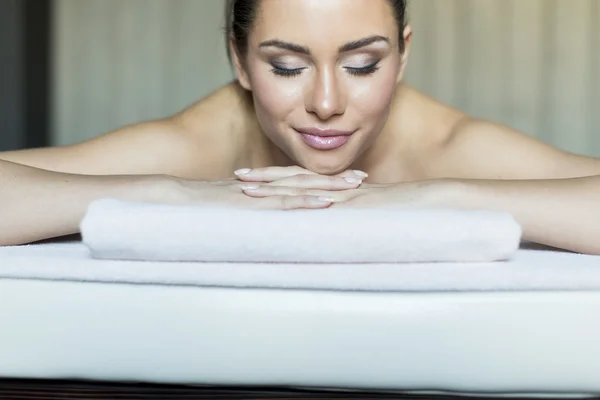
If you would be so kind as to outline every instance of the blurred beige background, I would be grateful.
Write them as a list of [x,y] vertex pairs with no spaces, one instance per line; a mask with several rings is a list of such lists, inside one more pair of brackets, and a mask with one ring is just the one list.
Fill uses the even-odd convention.
[[[410,0],[410,19],[415,31],[407,82],[441,100],[477,116],[506,124],[547,142],[576,153],[600,156],[600,0]],[[81,141],[127,124],[171,114],[190,104],[233,78],[226,56],[223,37],[223,0],[56,0],[55,43],[52,144],[60,145]]]

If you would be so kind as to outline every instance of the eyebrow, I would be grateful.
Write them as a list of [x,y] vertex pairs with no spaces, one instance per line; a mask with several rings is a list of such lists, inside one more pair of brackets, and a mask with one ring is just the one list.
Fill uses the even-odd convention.
[[[390,42],[389,38],[379,35],[371,36],[347,43],[339,47],[338,52],[341,53],[353,51],[377,42],[385,42],[389,44]],[[311,53],[308,47],[280,40],[274,39],[275,40],[270,40],[260,43],[259,47],[275,47],[301,54],[310,55]]]
[[364,38],[350,42],[341,46],[338,51],[341,53],[352,51],[360,48],[365,47],[371,44],[382,41],[388,44],[390,43],[389,38],[382,36],[378,35],[374,35]]

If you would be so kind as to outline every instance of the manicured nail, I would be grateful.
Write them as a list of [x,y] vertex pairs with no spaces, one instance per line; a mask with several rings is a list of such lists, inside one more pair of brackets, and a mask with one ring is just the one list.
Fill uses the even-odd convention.
[[317,200],[318,201],[322,203],[331,203],[335,202],[335,199],[331,197],[325,197],[321,196],[323,197],[318,197]]
[[242,185],[242,189],[245,190],[256,190],[260,188],[260,185],[256,184],[249,184],[245,185]]
[[234,173],[237,175],[243,175],[247,174],[252,170],[248,168],[244,168],[246,169],[240,169],[235,171]]
[[365,172],[358,170],[353,170],[353,171],[355,174],[364,178],[368,177],[368,174]]
[[347,183],[354,184],[359,184],[363,182],[359,179],[355,178],[345,178],[345,180]]

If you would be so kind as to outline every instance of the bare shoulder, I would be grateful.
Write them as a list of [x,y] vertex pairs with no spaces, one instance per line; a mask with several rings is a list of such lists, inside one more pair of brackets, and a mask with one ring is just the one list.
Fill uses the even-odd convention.
[[[251,149],[253,137],[256,133],[257,125],[251,95],[234,81],[194,104],[172,118],[175,123],[184,129],[186,133],[189,156],[195,160],[197,164],[192,163],[196,179],[214,179],[232,176],[234,170],[238,168],[238,164]],[[198,172],[202,171],[199,177]]]
[[237,156],[236,152],[242,151],[235,146],[242,142],[233,138],[233,132],[244,135],[237,127],[240,113],[239,108],[244,105],[233,83],[219,89],[177,114],[165,118],[141,122],[123,127],[82,142],[66,146],[22,150],[0,153],[0,159],[44,169],[55,171],[79,174],[100,175],[143,174],[163,174],[192,179],[219,178],[224,172],[229,170]]
[[404,108],[400,114],[404,114],[402,129],[412,133],[408,136],[413,138],[412,152],[419,155],[419,165],[424,172],[423,176],[428,179],[445,178],[484,179],[554,179],[600,175],[600,159],[570,153],[557,148],[505,125],[475,118],[413,90],[408,88]]
[[569,153],[523,133],[504,125],[467,116],[459,121],[449,132],[447,139],[440,149],[437,165],[438,174],[462,178],[485,179],[556,179],[600,175],[600,159]]
[[554,179],[600,175],[600,159],[569,153],[505,125],[472,117],[463,112],[436,100],[410,87],[402,89],[395,118],[399,121],[394,124],[394,129],[408,133],[409,142],[403,146],[410,150],[404,157],[415,157],[411,165],[421,179],[453,178],[474,179]]
[[[466,116],[463,112],[447,105],[403,83],[398,88],[386,130],[393,136],[396,150],[392,156],[397,168],[393,168],[395,176],[389,176],[386,180],[418,180],[439,178],[445,171],[445,162],[440,162],[440,157],[443,153],[449,140],[450,132],[464,120]],[[397,172],[398,168],[404,172]]]

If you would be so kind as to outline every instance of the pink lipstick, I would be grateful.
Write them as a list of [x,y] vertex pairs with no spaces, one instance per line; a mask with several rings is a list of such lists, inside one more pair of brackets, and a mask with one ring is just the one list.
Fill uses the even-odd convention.
[[306,144],[315,149],[320,150],[331,150],[339,148],[347,143],[354,131],[346,131],[326,129],[310,128],[299,128],[295,129],[301,136]]

